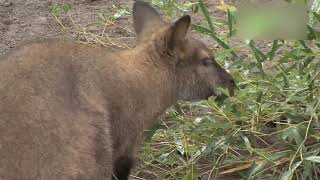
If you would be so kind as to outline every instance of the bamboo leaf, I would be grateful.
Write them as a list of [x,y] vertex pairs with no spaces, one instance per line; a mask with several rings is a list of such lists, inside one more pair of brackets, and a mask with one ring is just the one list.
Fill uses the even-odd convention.
[[290,167],[289,170],[284,173],[281,178],[281,180],[291,180],[293,176],[294,171],[301,165],[302,161],[298,161],[300,162],[296,162],[291,169]]
[[306,160],[318,163],[320,163],[320,156],[310,156],[304,159],[306,159]]
[[233,33],[233,18],[231,13],[229,9],[227,11],[228,19],[228,23],[229,33],[229,37],[232,37]]
[[210,29],[213,35],[214,33],[215,35],[215,29],[213,25],[212,19],[210,17],[207,6],[205,4],[203,1],[204,0],[199,0],[199,6],[202,12],[206,19]]
[[280,46],[278,44],[278,40],[274,40],[272,45],[272,49],[270,51],[267,56],[269,57],[269,60],[273,60],[275,56],[276,51],[278,50]]

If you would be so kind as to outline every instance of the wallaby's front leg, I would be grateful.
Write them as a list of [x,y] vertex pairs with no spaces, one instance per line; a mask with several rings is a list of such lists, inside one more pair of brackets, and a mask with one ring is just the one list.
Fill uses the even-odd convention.
[[120,156],[120,157],[116,159],[116,160],[113,164],[113,176],[112,180],[128,180],[129,178],[130,172],[133,165],[133,158],[128,156]]

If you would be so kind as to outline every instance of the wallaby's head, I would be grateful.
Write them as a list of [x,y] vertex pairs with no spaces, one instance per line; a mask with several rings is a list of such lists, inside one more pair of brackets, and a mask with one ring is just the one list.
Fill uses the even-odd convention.
[[133,7],[134,28],[138,36],[138,44],[147,44],[148,47],[153,47],[160,57],[158,61],[162,61],[170,66],[173,66],[176,73],[177,93],[178,99],[183,100],[192,100],[205,99],[212,95],[222,95],[218,88],[225,88],[229,90],[230,95],[232,95],[235,87],[235,83],[233,79],[215,60],[211,51],[204,43],[190,35],[188,31],[191,21],[190,16],[186,15],[182,17],[173,23],[168,23],[163,20],[157,11],[146,2],[136,1]]

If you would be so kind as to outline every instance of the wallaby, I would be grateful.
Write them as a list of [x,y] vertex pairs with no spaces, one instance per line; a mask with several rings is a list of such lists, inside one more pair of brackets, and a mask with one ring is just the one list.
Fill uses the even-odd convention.
[[97,180],[114,179],[125,180],[129,178],[130,171],[133,165],[137,148],[143,140],[143,131],[154,123],[159,115],[179,100],[192,100],[205,99],[212,95],[219,95],[218,87],[228,88],[232,95],[235,84],[231,76],[216,62],[207,46],[187,33],[191,19],[187,14],[173,23],[164,22],[156,10],[146,2],[136,1],[133,6],[134,28],[138,37],[138,45],[134,48],[115,53],[109,53],[105,49],[62,40],[47,40],[28,43],[14,50],[0,59],[0,180]]

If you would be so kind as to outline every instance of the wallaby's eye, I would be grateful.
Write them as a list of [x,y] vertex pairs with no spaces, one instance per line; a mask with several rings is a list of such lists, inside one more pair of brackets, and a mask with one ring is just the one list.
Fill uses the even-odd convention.
[[211,65],[212,64],[212,60],[209,58],[205,58],[201,60],[202,65],[207,66]]

